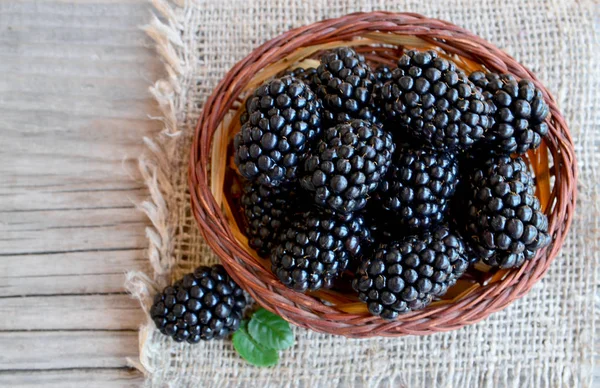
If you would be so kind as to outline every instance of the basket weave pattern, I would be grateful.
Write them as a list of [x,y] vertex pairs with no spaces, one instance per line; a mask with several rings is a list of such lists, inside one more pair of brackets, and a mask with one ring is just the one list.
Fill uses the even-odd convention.
[[[215,89],[206,103],[198,122],[190,156],[189,181],[193,213],[203,235],[231,275],[258,303],[296,325],[317,331],[354,337],[417,335],[452,330],[477,322],[526,294],[545,273],[561,247],[571,222],[574,210],[576,189],[576,166],[573,143],[566,124],[552,96],[530,71],[490,43],[463,29],[447,22],[427,18],[417,14],[373,12],[347,15],[341,18],[326,20],[289,31],[255,49],[252,53],[233,67]],[[549,232],[553,239],[551,245],[541,250],[535,259],[516,269],[499,272],[471,292],[448,303],[435,303],[423,310],[404,314],[394,321],[387,321],[363,311],[355,311],[343,303],[326,303],[314,296],[298,293],[285,287],[271,272],[236,236],[232,219],[223,210],[223,184],[215,190],[214,171],[228,163],[226,155],[215,152],[215,146],[226,138],[217,132],[226,116],[239,105],[240,94],[262,70],[274,64],[285,66],[285,59],[303,48],[352,40],[359,38],[373,39],[374,33],[378,33],[379,43],[389,43],[382,32],[420,41],[439,48],[449,55],[456,55],[467,63],[482,65],[491,71],[514,74],[517,78],[531,78],[543,92],[550,109],[549,134],[542,145],[543,153],[550,156],[551,164],[542,165],[530,160],[538,181],[549,182],[547,195],[542,200],[549,223]],[[382,49],[380,62],[389,61]],[[380,51],[376,50],[366,58],[376,57]]]

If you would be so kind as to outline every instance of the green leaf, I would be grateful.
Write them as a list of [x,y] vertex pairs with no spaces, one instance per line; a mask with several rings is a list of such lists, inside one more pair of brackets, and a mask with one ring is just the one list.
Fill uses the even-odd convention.
[[248,325],[248,331],[255,340],[266,348],[278,350],[283,350],[288,348],[294,344],[294,336],[289,324],[279,316],[267,310],[261,308],[254,313]]
[[247,330],[247,323],[243,322],[240,328],[233,334],[233,343],[234,347],[239,354],[243,358],[251,364],[259,367],[272,366],[277,364],[279,360],[279,356],[277,351],[273,349],[269,349],[265,348],[255,341],[250,335]]

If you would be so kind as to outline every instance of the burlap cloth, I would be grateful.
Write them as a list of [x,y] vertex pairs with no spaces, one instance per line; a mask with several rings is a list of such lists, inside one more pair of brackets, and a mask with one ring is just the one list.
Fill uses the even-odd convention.
[[504,49],[533,70],[556,96],[573,133],[580,170],[578,209],[572,228],[561,253],[544,279],[525,297],[481,323],[452,332],[428,336],[387,339],[352,340],[295,328],[297,343],[291,350],[283,352],[280,364],[273,368],[256,368],[247,364],[234,351],[230,341],[214,341],[197,345],[177,344],[159,333],[150,321],[140,329],[140,359],[131,362],[146,373],[148,386],[261,387],[431,386],[436,387],[574,387],[591,385],[596,321],[595,296],[600,265],[600,183],[600,103],[600,61],[598,41],[598,3],[587,0],[574,1],[500,0],[423,1],[279,0],[200,1],[194,2],[154,0],[156,16],[145,29],[155,42],[169,75],[151,88],[163,112],[164,130],[153,139],[145,139],[149,150],[140,159],[140,167],[152,197],[140,205],[153,224],[147,231],[150,244],[148,254],[153,270],[152,274],[131,273],[129,287],[146,309],[156,289],[200,264],[218,261],[200,237],[189,208],[187,182],[187,164],[191,137],[204,101],[227,70],[261,43],[291,28],[360,10],[384,9],[392,11],[411,11],[451,21],[473,31]]

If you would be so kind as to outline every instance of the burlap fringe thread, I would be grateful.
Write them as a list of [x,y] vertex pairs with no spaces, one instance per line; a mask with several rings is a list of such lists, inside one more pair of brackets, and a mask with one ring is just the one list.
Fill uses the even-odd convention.
[[[172,242],[174,236],[169,209],[167,199],[173,192],[170,178],[171,161],[174,153],[174,139],[180,135],[177,125],[177,118],[175,112],[180,111],[175,105],[174,94],[179,93],[180,75],[184,73],[186,67],[184,47],[179,34],[180,27],[177,23],[173,9],[167,0],[151,0],[153,7],[167,22],[161,21],[154,13],[150,23],[141,28],[154,40],[156,51],[164,63],[167,76],[150,87],[150,91],[158,104],[162,116],[153,118],[162,121],[164,126],[160,133],[153,138],[143,137],[147,150],[138,158],[138,167],[144,182],[149,191],[150,198],[136,205],[148,218],[152,225],[145,229],[149,244],[147,253],[154,276],[154,280],[139,270],[127,273],[126,288],[140,302],[143,309],[147,314],[152,303],[152,296],[167,284],[167,276],[175,264]],[[148,322],[140,327],[139,336],[139,360],[127,359],[129,365],[139,370],[146,375],[153,372],[149,358],[153,352],[147,340],[150,332],[154,329],[148,313]],[[183,1],[172,1],[176,6],[183,7]]]

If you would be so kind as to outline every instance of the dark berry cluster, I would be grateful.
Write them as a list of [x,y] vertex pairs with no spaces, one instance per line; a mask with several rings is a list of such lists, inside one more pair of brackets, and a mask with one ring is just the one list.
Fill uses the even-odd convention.
[[322,287],[330,287],[334,279],[347,267],[349,260],[356,256],[360,251],[362,241],[368,240],[369,232],[361,216],[356,216],[349,220],[343,220],[332,218],[329,214],[318,211],[310,211],[301,215],[298,219],[282,230],[279,236],[279,244],[271,254],[272,270],[283,284],[298,291],[316,290]]
[[353,49],[344,47],[336,49],[323,55],[314,80],[317,94],[323,101],[323,119],[329,124],[343,123],[354,118],[370,121],[374,121],[375,117],[371,102],[375,77],[369,66],[361,55],[357,54]]
[[158,329],[178,342],[196,343],[202,340],[220,339],[235,331],[239,328],[246,302],[242,289],[232,280],[221,265],[210,267],[200,266],[192,273],[186,275],[172,286],[165,288],[162,293],[156,295],[150,311],[151,316]]
[[513,159],[508,156],[501,156],[488,160],[482,168],[476,170],[470,178],[470,195],[467,199],[467,228],[468,236],[471,240],[474,253],[487,264],[504,268],[519,267],[525,261],[534,257],[537,250],[549,244],[548,223],[546,215],[541,211],[539,199],[535,197],[533,179],[522,158]]
[[317,68],[305,68],[299,67],[294,69],[285,71],[283,75],[286,76],[290,76],[303,82],[307,85],[314,89],[313,85],[315,76],[317,73]]
[[296,179],[298,165],[303,161],[311,143],[320,132],[320,102],[314,93],[306,84],[292,77],[287,76],[262,84],[246,102],[247,121],[243,124],[241,129],[234,139],[234,159],[241,175],[246,179],[268,186],[276,186]]
[[479,261],[497,268],[516,267],[531,259],[550,242],[547,219],[535,194],[536,184],[524,160],[510,156],[537,148],[548,131],[546,120],[549,110],[542,93],[531,80],[518,80],[511,75],[476,72],[468,75],[439,51],[405,51],[394,66],[371,64],[353,49],[344,47],[324,53],[317,68],[288,70],[258,88],[246,101],[241,128],[234,141],[235,161],[244,180],[240,199],[249,245],[261,256],[270,258],[273,275],[286,286],[301,292],[341,286],[348,277],[371,313],[387,319],[397,318],[398,314],[423,308],[442,295],[463,275],[469,265]]
[[383,105],[386,116],[398,124],[403,132],[407,132],[415,138],[436,148],[452,150],[466,150],[482,139],[490,124],[489,107],[481,93],[462,71],[458,70],[454,63],[438,56],[437,52],[433,51],[420,52],[416,51],[408,51],[399,59],[398,66],[393,72],[393,79],[387,82],[379,89],[378,98]]
[[260,256],[269,256],[275,238],[276,232],[280,229],[281,225],[289,221],[292,201],[289,200],[296,194],[286,187],[269,187],[249,182],[244,185],[241,200],[242,208],[244,212],[246,223],[246,234],[249,240],[250,247],[256,250]]
[[394,145],[391,136],[375,124],[360,120],[355,120],[326,129],[321,141],[317,144],[305,163],[305,173],[301,180],[302,188],[314,193],[315,202],[334,211],[346,214],[362,209],[366,206],[368,195],[375,190],[386,173],[391,161]]
[[474,84],[483,90],[484,95],[492,107],[494,124],[485,134],[485,148],[500,154],[506,154],[516,152],[521,154],[539,147],[542,139],[548,132],[548,125],[544,122],[549,112],[549,107],[545,102],[541,91],[529,80],[523,80],[517,81],[514,76],[507,74],[500,75],[493,73],[473,72],[469,78]]
[[459,237],[451,232],[447,227],[442,226],[418,235],[408,235],[395,242],[380,245],[362,264],[353,282],[353,287],[359,294],[359,298],[366,303],[370,312],[388,319],[396,318],[399,313],[420,309],[428,305],[435,297],[442,296],[467,269],[468,263],[463,242]]
[[377,194],[383,208],[390,211],[396,217],[399,224],[412,229],[426,229],[443,221],[448,206],[448,202],[454,194],[458,180],[458,162],[454,156],[443,151],[438,151],[430,149],[415,149],[407,147],[401,147],[396,152],[393,163],[388,174],[381,182]]

